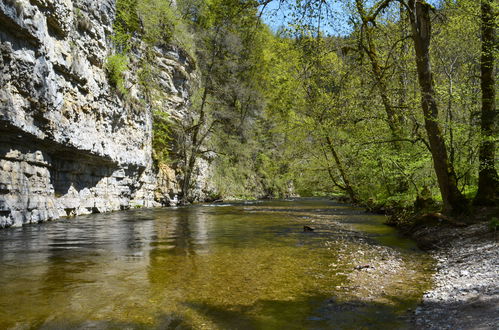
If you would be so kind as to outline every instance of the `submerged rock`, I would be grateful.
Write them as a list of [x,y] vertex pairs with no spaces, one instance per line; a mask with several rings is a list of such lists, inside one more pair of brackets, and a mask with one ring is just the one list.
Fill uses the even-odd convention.
[[314,230],[314,228],[307,226],[303,226],[303,231],[306,232],[313,232]]

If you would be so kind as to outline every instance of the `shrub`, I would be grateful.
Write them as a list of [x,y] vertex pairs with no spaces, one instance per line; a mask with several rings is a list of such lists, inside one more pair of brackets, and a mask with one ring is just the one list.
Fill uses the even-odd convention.
[[169,163],[170,161],[169,157],[170,149],[170,145],[172,141],[171,135],[171,123],[167,113],[160,110],[153,111],[153,138],[152,142],[153,146],[155,160],[161,163]]
[[125,55],[117,53],[117,54],[112,55],[107,58],[106,66],[105,66],[109,81],[113,87],[117,89],[121,94],[126,94],[126,90],[124,82],[124,73],[127,69],[128,63],[128,57]]
[[495,217],[491,218],[493,219],[490,219],[489,223],[489,227],[491,230],[496,231],[499,229],[499,218]]

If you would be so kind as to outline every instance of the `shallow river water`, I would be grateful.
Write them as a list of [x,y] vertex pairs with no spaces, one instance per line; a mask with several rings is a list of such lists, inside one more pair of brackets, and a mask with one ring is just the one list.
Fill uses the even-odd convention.
[[[68,329],[140,329],[144,328],[173,329],[315,329],[404,328],[409,326],[408,311],[416,305],[429,284],[432,264],[426,255],[417,250],[412,242],[399,236],[392,228],[383,225],[383,216],[365,214],[362,210],[326,200],[298,199],[285,201],[262,201],[155,209],[142,209],[64,219],[50,223],[0,230],[0,329]],[[303,232],[304,225],[315,228],[315,232]]]

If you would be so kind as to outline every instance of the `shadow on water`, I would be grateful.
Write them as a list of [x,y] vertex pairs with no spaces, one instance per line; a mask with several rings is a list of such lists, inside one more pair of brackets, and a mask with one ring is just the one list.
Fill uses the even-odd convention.
[[[31,326],[30,328],[49,330],[57,330],[74,329],[79,330],[96,329],[128,329],[132,330],[153,329],[175,330],[206,328],[235,329],[340,329],[415,329],[419,327],[409,324],[410,314],[402,313],[392,306],[378,303],[367,303],[363,301],[337,301],[333,298],[317,295],[299,301],[263,300],[256,302],[254,306],[240,305],[225,306],[194,301],[183,302],[183,304],[203,316],[206,322],[201,325],[195,325],[180,314],[164,314],[156,315],[153,322],[148,323],[138,322],[123,322],[112,320],[91,320],[76,322],[45,320]],[[469,308],[477,309],[479,304],[464,301],[448,303],[442,302],[432,304],[432,310],[441,311],[429,318],[439,317],[451,313],[465,312]],[[454,329],[478,328],[489,329],[495,328],[493,324],[483,324],[480,319],[471,319],[469,324],[455,323],[449,322],[448,327]],[[310,306],[322,301],[322,306],[306,315],[302,306]],[[257,309],[263,311],[259,316],[248,313],[248,309]],[[490,307],[482,312],[487,313],[494,312]],[[495,301],[496,307],[499,302]]]
[[[187,302],[186,305],[207,317],[220,329],[346,329],[361,329],[365,328],[378,329],[403,328],[405,323],[401,322],[408,316],[393,306],[377,303],[368,303],[359,300],[339,301],[325,295],[315,295],[296,300],[259,300],[253,306],[241,305],[235,305],[229,306],[209,304],[200,302]],[[249,313],[248,310],[257,310],[257,313]]]
[[108,320],[92,320],[81,322],[48,321],[42,323],[34,327],[41,330],[65,330],[69,329],[76,330],[86,330],[90,329],[95,330],[121,330],[125,329],[130,330],[155,329],[170,330],[196,329],[180,316],[174,314],[170,315],[165,314],[155,318],[154,326],[146,323],[128,322],[123,322]]
[[[183,305],[199,314],[206,322],[202,324],[194,325],[180,314],[162,314],[155,317],[153,323],[123,322],[108,320],[102,321],[98,320],[68,323],[63,321],[46,321],[36,326],[36,328],[49,330],[76,329],[195,329],[200,327],[205,328],[232,329],[368,329],[397,329],[408,328],[408,315],[400,312],[393,306],[377,303],[367,303],[359,300],[345,301],[338,301],[325,295],[316,295],[292,301],[288,300],[260,300],[251,305],[220,305],[203,302],[193,301],[184,302]],[[248,312],[255,309],[258,313]]]

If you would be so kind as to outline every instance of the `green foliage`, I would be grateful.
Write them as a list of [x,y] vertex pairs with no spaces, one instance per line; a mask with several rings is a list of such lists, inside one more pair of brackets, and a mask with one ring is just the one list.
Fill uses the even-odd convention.
[[494,231],[497,231],[499,228],[499,218],[495,217],[494,217],[490,219],[489,224],[489,228]]
[[[115,50],[115,54],[110,56],[107,60],[107,68],[111,83],[118,88],[119,92],[124,92],[122,74],[124,68],[128,62],[129,53],[134,48],[140,47],[139,51],[144,53],[140,63],[142,71],[151,73],[152,69],[147,67],[156,65],[155,59],[157,55],[153,49],[157,46],[169,46],[176,44],[192,54],[193,48],[192,35],[188,32],[185,24],[177,10],[172,6],[171,2],[164,0],[117,0],[116,5],[116,16],[113,26],[113,34],[111,38],[113,42]],[[148,79],[140,79],[143,85],[152,80]],[[145,75],[139,75],[139,78],[145,78]]]
[[118,0],[116,4],[116,17],[113,25],[114,33],[112,37],[116,48],[121,53],[127,53],[134,45],[133,37],[135,37],[149,46],[176,44],[177,43],[185,49],[192,47],[190,34],[186,30],[186,26],[177,10],[173,7],[171,2],[166,0]]
[[152,109],[153,115],[153,153],[157,162],[170,162],[171,136],[171,123],[164,109],[157,109],[156,104],[161,104],[166,96],[155,83],[158,72],[157,63],[157,51],[154,47],[170,47],[176,44],[186,51],[194,53],[192,37],[178,11],[173,7],[171,2],[166,0],[116,0],[116,15],[113,27],[112,41],[116,52],[107,58],[105,67],[111,84],[122,95],[127,95],[124,78],[124,73],[128,68],[131,51],[141,53],[141,57],[135,62],[137,67],[132,69],[137,75],[142,92],[145,96],[144,103]]
[[259,179],[255,174],[252,161],[250,157],[230,158],[226,156],[221,156],[214,162],[215,172],[212,178],[219,195],[229,199],[252,199],[256,197],[263,197],[262,188],[260,184]]
[[[262,197],[284,197],[297,192],[303,195],[352,194],[361,201],[372,201],[384,205],[410,206],[426,185],[432,199],[442,202],[434,170],[423,116],[420,110],[421,95],[416,74],[416,62],[407,19],[397,6],[391,5],[366,30],[353,6],[351,11],[352,31],[343,37],[326,36],[316,30],[315,23],[326,17],[318,13],[322,6],[297,1],[292,25],[273,33],[259,19],[256,2],[232,0],[179,0],[176,7],[163,0],[118,0],[114,40],[117,52],[109,58],[106,65],[111,81],[119,90],[123,89],[123,74],[128,64],[127,56],[140,40],[145,48],[138,70],[139,81],[147,97],[145,101],[153,108],[166,97],[153,83],[158,72],[155,63],[157,47],[180,46],[195,61],[200,79],[198,89],[192,93],[190,114],[178,122],[172,122],[161,108],[154,108],[154,130],[153,145],[157,161],[175,162],[184,173],[196,173],[196,160],[205,159],[211,162],[217,196],[239,198]],[[478,114],[480,99],[479,63],[480,45],[477,1],[443,1],[435,18],[431,55],[439,114],[438,121],[462,192],[470,196],[476,192],[479,161],[477,155],[481,139]],[[390,106],[396,116],[390,119],[386,107]],[[379,65],[378,72],[373,67],[373,61]]]
[[193,35],[189,32],[187,23],[183,19],[181,14],[178,10],[170,1],[162,0],[137,0],[136,12],[139,19],[142,24],[141,37],[142,41],[151,46],[161,45],[160,46],[175,44],[180,47],[192,56],[194,53]]
[[161,163],[171,163],[170,155],[172,141],[171,134],[171,123],[166,112],[157,110],[153,112],[153,138],[152,143],[153,149],[153,153],[155,160]]
[[106,59],[105,68],[111,85],[122,95],[128,94],[125,87],[124,74],[126,70],[129,62],[128,53],[132,46],[132,36],[139,30],[140,24],[139,19],[136,12],[137,0],[117,0],[116,5],[116,16],[113,25],[113,33],[111,37],[115,49],[115,53],[111,55]]
[[105,67],[108,75],[108,78],[113,87],[114,87],[124,96],[127,92],[125,87],[124,74],[127,69],[128,63],[128,57],[125,55],[117,53],[108,57]]
[[114,42],[116,50],[120,53],[126,53],[130,50],[132,37],[140,30],[140,22],[137,10],[137,5],[139,0],[116,0],[116,15],[113,27],[114,32],[112,38]]

